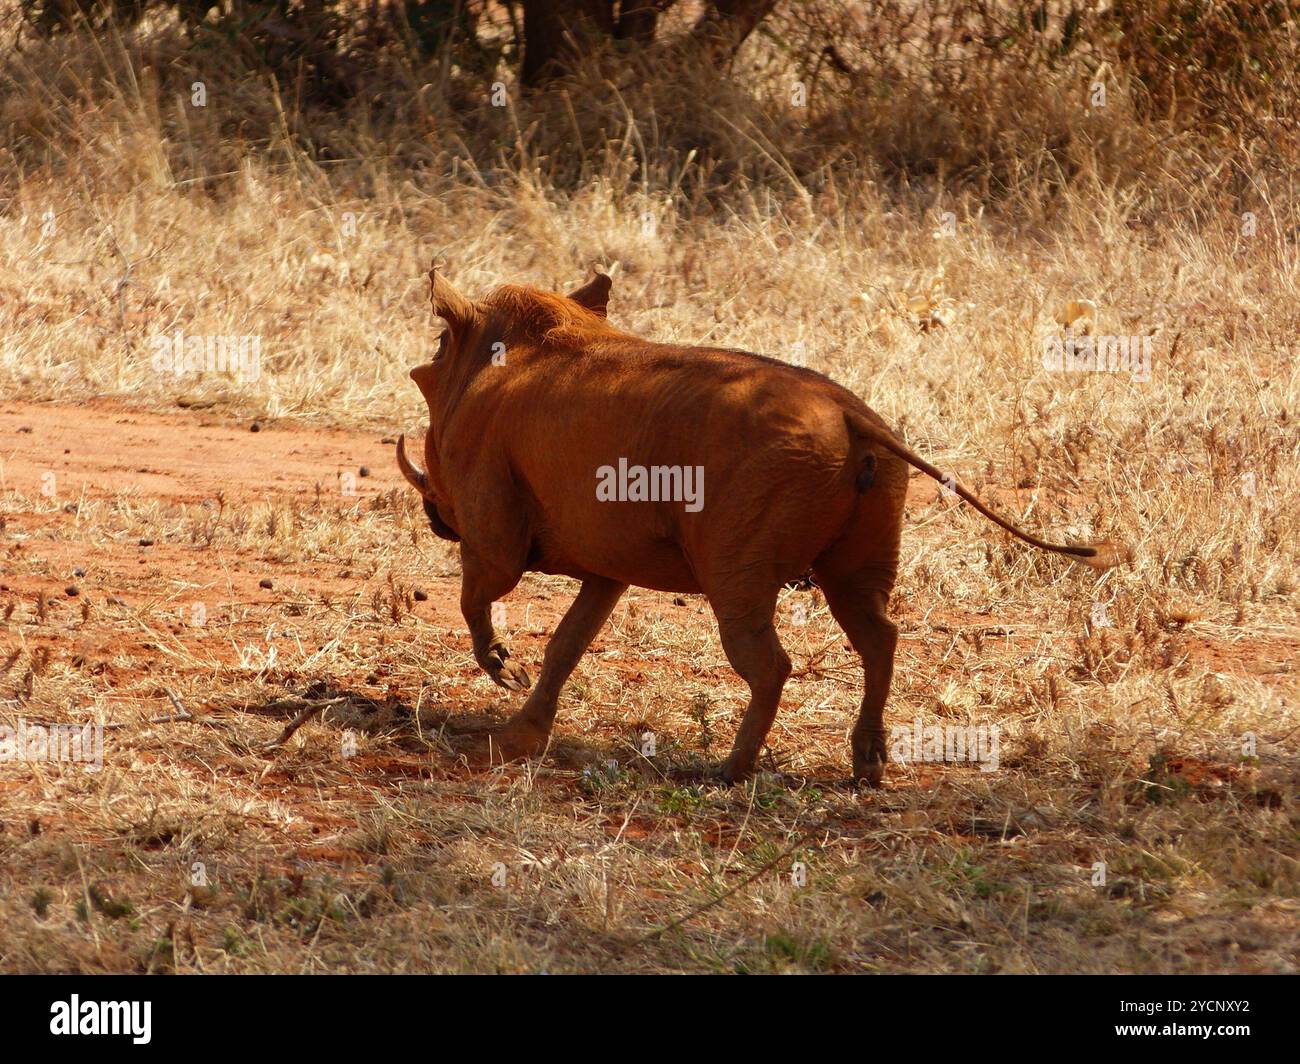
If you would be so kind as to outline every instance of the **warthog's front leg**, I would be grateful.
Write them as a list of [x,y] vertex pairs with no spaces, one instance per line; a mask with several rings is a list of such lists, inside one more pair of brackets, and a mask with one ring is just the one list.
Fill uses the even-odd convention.
[[493,681],[508,690],[525,690],[531,686],[531,679],[522,667],[510,659],[508,648],[495,632],[491,619],[491,605],[514,588],[522,575],[485,564],[477,555],[462,549],[462,579],[461,608],[471,636],[475,659]]
[[546,748],[558,706],[558,698],[563,685],[628,586],[606,578],[592,577],[583,582],[578,595],[560,622],[546,649],[543,664],[537,685],[517,714],[493,736],[494,753],[503,760],[538,755]]

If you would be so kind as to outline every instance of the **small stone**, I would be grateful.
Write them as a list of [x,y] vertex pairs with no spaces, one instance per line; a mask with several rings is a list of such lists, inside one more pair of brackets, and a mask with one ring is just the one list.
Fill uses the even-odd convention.
[[261,431],[261,426],[259,422],[254,421],[250,426],[250,432],[256,433]]
[[413,590],[413,598],[417,601],[425,602],[428,598],[428,593],[418,588]]
[[70,585],[65,588],[65,594],[69,597],[77,597],[80,593],[80,589],[75,585]]
[[368,467],[363,465],[359,467],[359,475],[362,477],[369,477],[370,471]]
[[141,547],[150,547],[154,544],[154,540],[149,538],[141,538],[138,542]]
[[273,581],[269,578],[263,578],[259,583],[259,587],[265,589],[269,590],[273,588]]

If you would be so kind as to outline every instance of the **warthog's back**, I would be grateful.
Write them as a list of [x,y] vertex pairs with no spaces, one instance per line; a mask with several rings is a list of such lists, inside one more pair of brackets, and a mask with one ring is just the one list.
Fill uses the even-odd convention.
[[506,366],[484,371],[463,399],[453,421],[475,427],[478,447],[499,448],[535,524],[535,567],[579,576],[590,573],[669,590],[698,590],[703,571],[724,561],[720,551],[741,565],[752,550],[787,564],[797,576],[841,530],[859,500],[860,453],[845,426],[845,409],[867,410],[853,395],[817,374],[762,357],[738,352],[643,343],[618,337],[578,350],[547,348],[522,352]]

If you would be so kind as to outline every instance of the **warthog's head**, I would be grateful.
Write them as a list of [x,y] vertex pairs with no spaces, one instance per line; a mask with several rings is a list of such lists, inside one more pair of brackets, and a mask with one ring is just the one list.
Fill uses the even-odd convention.
[[444,538],[460,539],[453,527],[447,489],[439,475],[438,446],[443,423],[472,378],[488,365],[507,366],[510,349],[564,339],[580,339],[606,328],[607,303],[612,284],[610,277],[597,271],[589,282],[564,296],[521,285],[502,285],[477,302],[462,295],[434,266],[429,272],[431,309],[445,324],[433,359],[409,371],[428,404],[430,420],[425,449],[427,472],[421,472],[408,460],[402,437],[397,444],[397,463],[405,478],[421,493],[433,531]]
[[435,421],[445,412],[446,402],[460,395],[469,379],[487,364],[506,365],[511,347],[560,339],[568,335],[579,337],[606,330],[607,305],[612,282],[608,276],[597,271],[589,282],[564,296],[521,285],[502,285],[480,300],[471,300],[459,292],[435,266],[429,271],[431,307],[434,315],[446,323],[432,361],[412,369],[410,374],[429,404]]
[[477,302],[464,296],[434,266],[429,272],[432,313],[446,323],[432,361],[409,371],[430,407],[431,421],[437,424],[474,374],[489,364],[506,365],[511,347],[540,343],[572,333],[579,336],[609,328],[605,323],[611,279],[598,271],[586,284],[564,296],[521,285],[502,285]]

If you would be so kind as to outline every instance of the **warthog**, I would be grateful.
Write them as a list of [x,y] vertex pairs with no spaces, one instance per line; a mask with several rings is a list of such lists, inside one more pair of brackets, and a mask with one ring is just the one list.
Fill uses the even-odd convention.
[[991,520],[1031,545],[1106,567],[1116,555],[1107,545],[1056,545],[1027,534],[985,507],[972,493],[907,448],[859,398],[817,372],[741,351],[648,342],[615,328],[605,317],[611,281],[602,274],[567,296],[506,284],[476,302],[461,295],[435,268],[430,273],[433,312],[447,323],[433,361],[410,371],[430,409],[423,474],[412,465],[399,438],[396,459],[406,479],[420,492],[433,532],[462,544],[461,605],[479,665],[502,687],[520,691],[532,685],[491,624],[490,605],[510,592],[527,570],[561,574],[581,580],[581,589],[547,646],[538,682],[518,712],[490,737],[493,753],[506,759],[540,754],[548,744],[562,686],[628,586],[706,595],[716,616],[725,653],[752,693],[731,752],[716,772],[729,783],[753,773],[791,667],[772,623],[781,586],[811,570],[833,614],[862,660],[866,684],[851,742],[854,777],[879,784],[887,757],[882,713],[891,681],[897,631],[885,610],[895,580],[909,464],[940,481]]

